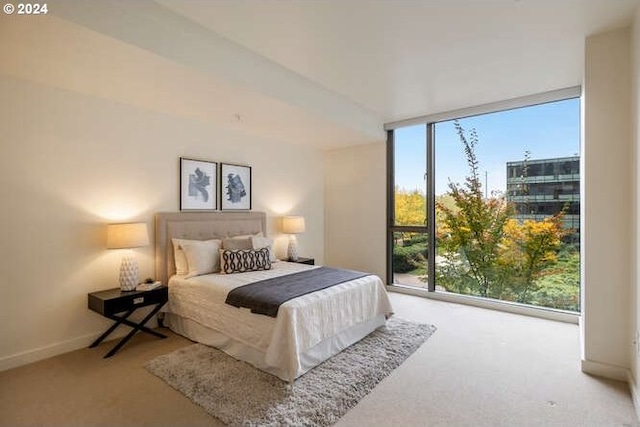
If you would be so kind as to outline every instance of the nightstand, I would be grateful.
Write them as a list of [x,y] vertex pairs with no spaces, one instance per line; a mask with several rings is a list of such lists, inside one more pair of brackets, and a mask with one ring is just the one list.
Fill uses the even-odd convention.
[[314,265],[315,265],[315,259],[313,258],[307,258],[299,257],[297,261],[290,261],[288,262],[293,262],[301,264]]
[[[148,291],[123,291],[119,288],[112,289],[96,292],[88,293],[88,308],[116,322],[111,327],[90,345],[90,348],[96,347],[121,324],[125,324],[133,329],[112,348],[103,358],[108,358],[112,356],[128,341],[139,331],[145,332],[160,338],[166,338],[166,336],[150,329],[144,326],[160,309],[168,300],[168,286],[162,286]],[[127,319],[133,312],[140,308],[155,305],[151,312],[138,324]],[[120,316],[119,313],[125,313]]]

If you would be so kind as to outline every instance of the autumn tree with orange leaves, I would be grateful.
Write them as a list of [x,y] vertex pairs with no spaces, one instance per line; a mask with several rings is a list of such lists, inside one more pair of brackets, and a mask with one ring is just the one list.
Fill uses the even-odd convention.
[[549,272],[548,267],[555,262],[564,232],[561,225],[562,213],[539,222],[528,220],[521,223],[511,217],[514,209],[501,197],[484,198],[479,173],[479,163],[475,154],[478,137],[475,130],[471,130],[468,137],[461,125],[455,120],[454,125],[463,146],[469,169],[469,174],[462,185],[450,181],[448,193],[455,201],[455,209],[436,203],[443,216],[443,225],[439,233],[439,245],[442,250],[442,258],[437,266],[437,283],[451,291],[527,303],[532,292],[536,290],[536,279]]
[[499,260],[503,275],[509,280],[509,287],[517,302],[527,303],[532,292],[540,289],[536,284],[536,280],[551,273],[550,267],[556,264],[558,251],[562,243],[562,237],[567,233],[562,227],[561,219],[563,214],[562,213],[546,218],[540,221],[526,220],[521,223],[514,219],[509,219],[505,224]]

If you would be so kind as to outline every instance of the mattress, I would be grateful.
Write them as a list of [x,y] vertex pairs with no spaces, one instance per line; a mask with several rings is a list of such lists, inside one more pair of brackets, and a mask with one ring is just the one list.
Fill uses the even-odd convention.
[[[186,321],[220,333],[247,348],[250,353],[265,355],[261,365],[272,368],[283,379],[294,379],[310,367],[301,359],[315,349],[326,347],[325,342],[354,330],[362,330],[363,325],[372,325],[373,319],[384,319],[392,314],[392,308],[383,283],[377,276],[366,276],[290,300],[281,305],[276,318],[252,313],[247,309],[234,307],[225,303],[226,296],[230,290],[249,283],[318,267],[294,263],[276,262],[271,270],[232,274],[210,274],[186,279],[182,276],[173,276],[169,282],[169,296],[168,311]],[[350,342],[355,339],[351,334]]]

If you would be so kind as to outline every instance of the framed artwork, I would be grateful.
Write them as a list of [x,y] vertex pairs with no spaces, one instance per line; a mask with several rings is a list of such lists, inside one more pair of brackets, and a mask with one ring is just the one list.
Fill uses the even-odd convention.
[[245,166],[221,163],[221,177],[220,181],[221,203],[222,210],[250,210],[252,195],[251,167]]
[[215,162],[191,159],[180,157],[180,210],[217,210],[217,163]]

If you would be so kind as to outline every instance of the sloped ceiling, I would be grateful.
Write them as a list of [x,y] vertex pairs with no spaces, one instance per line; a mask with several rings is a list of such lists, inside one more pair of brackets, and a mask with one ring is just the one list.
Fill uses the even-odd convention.
[[39,20],[0,16],[0,35],[15,41],[10,49],[4,44],[0,72],[167,113],[186,115],[271,139],[328,149],[384,140],[383,123],[582,84],[584,40],[588,35],[629,25],[640,0],[327,0],[320,1],[200,0],[58,0],[50,6],[51,14]]

